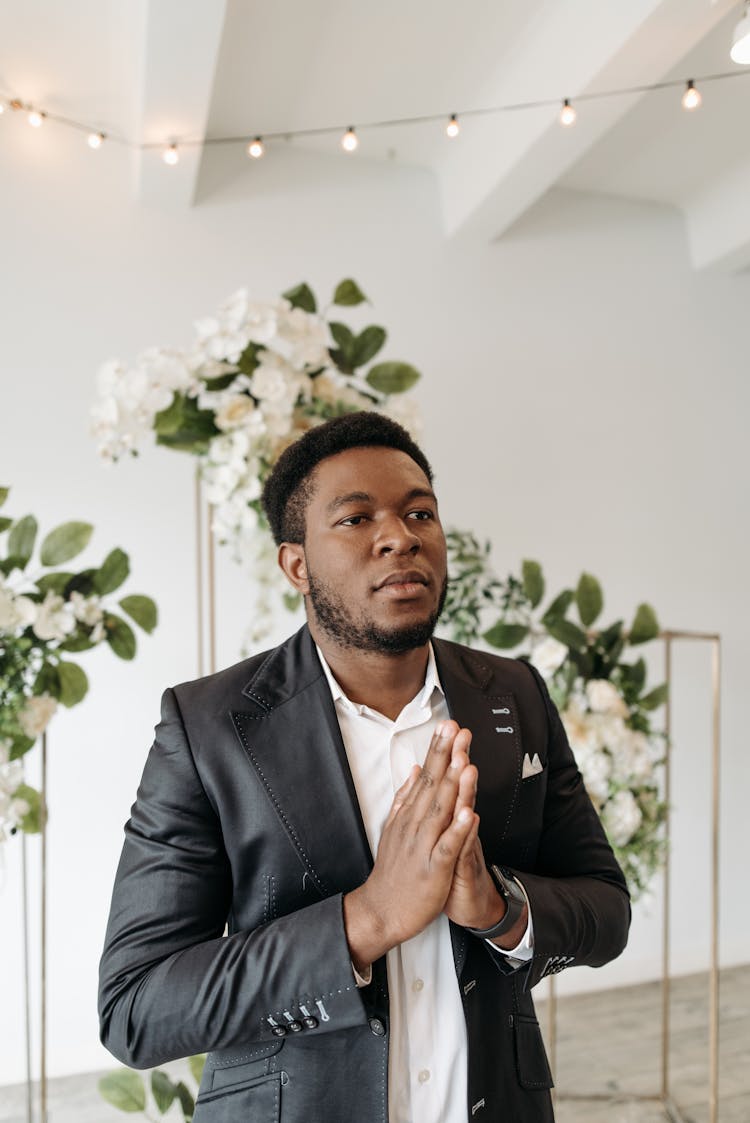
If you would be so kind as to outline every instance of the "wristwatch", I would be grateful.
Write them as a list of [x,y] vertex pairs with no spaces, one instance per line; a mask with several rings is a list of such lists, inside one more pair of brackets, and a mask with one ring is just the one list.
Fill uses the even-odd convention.
[[482,930],[468,927],[467,931],[480,938],[493,939],[509,931],[521,917],[526,900],[523,890],[510,871],[494,865],[489,865],[488,870],[500,894],[505,901],[507,907],[503,916],[499,922],[487,929]]

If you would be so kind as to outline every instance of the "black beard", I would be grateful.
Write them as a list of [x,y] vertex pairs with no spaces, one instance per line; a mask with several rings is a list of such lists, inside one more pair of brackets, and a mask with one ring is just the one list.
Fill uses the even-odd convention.
[[437,607],[426,620],[405,626],[387,629],[379,627],[364,617],[355,618],[336,591],[324,582],[317,582],[308,570],[308,580],[310,601],[318,624],[328,637],[343,648],[397,655],[422,647],[431,639],[444,604],[447,592],[447,577],[444,579]]

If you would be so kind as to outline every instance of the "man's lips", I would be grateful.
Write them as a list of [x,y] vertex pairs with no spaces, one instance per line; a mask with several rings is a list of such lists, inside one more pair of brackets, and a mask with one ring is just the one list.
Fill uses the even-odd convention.
[[427,577],[419,571],[413,570],[407,570],[403,571],[397,571],[389,575],[380,582],[376,587],[377,590],[390,590],[394,593],[401,591],[417,592],[420,587],[425,587],[428,583]]

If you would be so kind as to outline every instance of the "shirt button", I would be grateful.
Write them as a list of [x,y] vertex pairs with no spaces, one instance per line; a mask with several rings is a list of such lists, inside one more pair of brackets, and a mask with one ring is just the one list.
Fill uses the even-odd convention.
[[421,978],[416,978],[412,984],[412,988],[415,993],[421,992],[425,984]]
[[386,1032],[385,1025],[381,1019],[374,1017],[369,1020],[369,1026],[373,1034],[380,1037],[384,1036]]
[[431,1075],[429,1070],[424,1069],[419,1071],[418,1078],[419,1083],[423,1084],[429,1081]]

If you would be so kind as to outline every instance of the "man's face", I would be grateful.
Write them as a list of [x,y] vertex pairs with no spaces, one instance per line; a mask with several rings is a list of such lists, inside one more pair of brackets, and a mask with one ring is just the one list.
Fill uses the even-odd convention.
[[445,539],[438,515],[436,498],[423,471],[407,454],[387,447],[350,449],[321,461],[313,476],[313,495],[307,508],[304,565],[311,623],[340,646],[362,650],[401,653],[428,643],[444,601],[447,578]]

